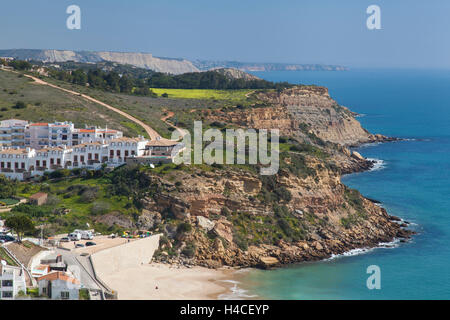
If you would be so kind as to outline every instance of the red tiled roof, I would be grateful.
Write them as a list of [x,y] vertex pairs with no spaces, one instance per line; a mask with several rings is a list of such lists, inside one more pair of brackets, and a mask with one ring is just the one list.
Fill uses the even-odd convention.
[[30,196],[30,199],[34,199],[34,200],[38,199],[42,197],[46,197],[48,196],[47,193],[39,192]]
[[38,281],[45,280],[53,281],[57,280],[61,280],[75,284],[80,284],[79,280],[76,279],[61,271],[56,271],[40,277],[39,276]]
[[48,126],[48,123],[33,123],[31,124],[29,125],[31,126]]

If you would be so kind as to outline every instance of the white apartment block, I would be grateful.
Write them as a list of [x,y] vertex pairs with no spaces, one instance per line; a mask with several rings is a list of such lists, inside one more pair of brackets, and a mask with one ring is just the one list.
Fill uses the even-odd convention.
[[86,168],[92,170],[98,170],[105,164],[110,167],[116,167],[126,163],[168,163],[173,161],[172,152],[175,147],[179,146],[178,142],[162,139],[150,141],[142,137],[130,138],[124,137],[121,131],[94,127],[82,129],[75,128],[73,124],[69,122],[41,123],[31,123],[21,120],[12,119],[0,121],[0,173],[12,179],[24,180],[36,176],[41,176],[46,172],[50,172],[61,169]]
[[46,172],[50,172],[61,169],[65,169],[86,168],[92,170],[96,170],[101,168],[103,164],[114,167],[120,166],[125,163],[128,157],[138,157],[144,155],[148,140],[142,137],[134,138],[129,138],[123,137],[108,141],[104,140],[100,141],[85,143],[69,147],[65,145],[54,147],[48,147],[36,150],[29,147],[24,148],[14,147],[0,147],[0,173],[12,179],[22,180],[36,176],[41,176]]
[[0,263],[0,300],[11,300],[15,298],[18,294],[20,292],[26,293],[26,283],[24,271],[22,268],[8,265],[2,260]]
[[13,147],[29,147],[36,149],[66,145],[67,146],[73,146],[84,143],[105,140],[107,141],[123,137],[123,133],[121,131],[104,128],[90,127],[82,129],[76,128],[73,123],[69,122],[41,123],[28,123],[28,121],[14,119],[6,120],[0,122],[0,146]]

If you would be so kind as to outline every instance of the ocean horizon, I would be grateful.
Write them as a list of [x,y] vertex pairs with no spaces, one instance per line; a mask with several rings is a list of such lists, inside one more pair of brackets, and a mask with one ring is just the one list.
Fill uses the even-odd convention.
[[[341,181],[348,186],[357,189],[366,197],[378,200],[388,213],[408,221],[417,234],[407,243],[394,242],[369,250],[358,250],[323,261],[291,265],[271,271],[253,270],[240,274],[234,290],[235,298],[255,297],[267,299],[450,299],[450,249],[447,244],[450,240],[450,169],[450,135],[448,131],[450,120],[450,70],[376,69],[353,69],[348,71],[309,71],[252,72],[258,76],[269,81],[287,81],[298,84],[313,84],[327,87],[331,97],[340,104],[361,115],[358,119],[365,128],[372,132],[405,139],[397,142],[364,145],[356,149],[365,157],[377,160],[377,166],[371,171],[343,176]],[[366,285],[368,276],[367,268],[372,265],[380,266],[381,274],[381,289],[369,290]]]

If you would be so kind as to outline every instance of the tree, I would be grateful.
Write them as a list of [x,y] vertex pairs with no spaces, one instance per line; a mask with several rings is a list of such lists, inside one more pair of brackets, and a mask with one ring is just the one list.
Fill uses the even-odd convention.
[[11,180],[7,178],[3,175],[0,175],[0,197],[1,199],[10,198],[16,195],[18,185],[17,181]]
[[28,216],[24,215],[15,215],[7,218],[5,222],[5,225],[15,231],[18,237],[18,241],[21,242],[23,237],[25,233],[29,232],[33,232],[35,228],[33,222]]
[[81,69],[78,69],[72,72],[72,83],[80,85],[85,86],[88,80],[87,74]]

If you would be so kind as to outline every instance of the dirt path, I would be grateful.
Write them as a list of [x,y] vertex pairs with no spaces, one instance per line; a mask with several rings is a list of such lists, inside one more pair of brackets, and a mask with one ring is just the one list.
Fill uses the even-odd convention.
[[182,137],[187,133],[187,131],[176,126],[167,120],[171,118],[176,114],[174,112],[166,110],[162,110],[165,112],[167,112],[167,115],[159,119],[168,125],[172,127],[178,131]]
[[85,98],[85,99],[100,105],[121,115],[139,125],[146,131],[151,140],[155,140],[161,137],[159,133],[149,126],[140,120],[119,109],[105,103],[89,96],[84,94],[60,87],[33,76],[24,74],[26,75],[23,75],[35,81],[36,84],[45,85],[49,86],[56,89],[63,91],[70,94]]

